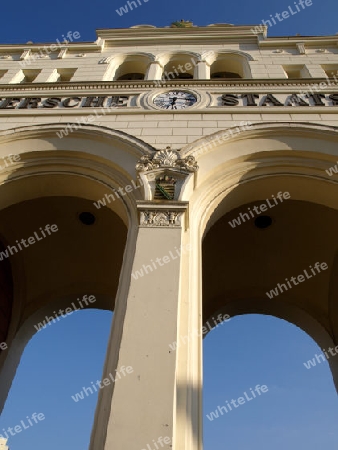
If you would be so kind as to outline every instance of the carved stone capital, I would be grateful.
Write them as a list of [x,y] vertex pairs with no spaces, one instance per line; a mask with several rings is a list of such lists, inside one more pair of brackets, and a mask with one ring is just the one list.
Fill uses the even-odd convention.
[[156,203],[148,202],[138,202],[138,208],[140,212],[140,227],[180,228],[182,225],[182,219],[187,208],[188,203],[184,202],[175,202],[174,204],[166,205],[157,205]]
[[142,156],[136,166],[136,170],[140,172],[144,172],[156,169],[162,169],[169,168],[187,172],[188,173],[195,172],[199,169],[195,158],[191,155],[181,159],[178,151],[174,150],[167,146],[165,150],[161,150],[152,155],[153,156],[147,155]]
[[161,227],[181,227],[181,217],[182,213],[174,211],[162,211],[150,210],[141,211],[140,218],[140,226]]

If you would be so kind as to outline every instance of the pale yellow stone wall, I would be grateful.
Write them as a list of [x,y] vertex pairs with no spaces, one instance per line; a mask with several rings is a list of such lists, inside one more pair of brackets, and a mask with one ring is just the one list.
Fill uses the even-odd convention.
[[[6,109],[0,107],[0,156],[20,154],[23,162],[13,166],[13,173],[3,173],[4,192],[0,199],[2,208],[41,196],[70,196],[96,201],[112,189],[125,186],[137,175],[136,165],[142,156],[151,157],[154,149],[169,147],[181,150],[180,156],[194,155],[199,166],[184,186],[178,204],[183,200],[182,225],[153,228],[138,221],[143,200],[149,200],[148,208],[159,209],[159,204],[146,197],[150,187],[132,192],[121,201],[107,205],[129,228],[126,249],[116,301],[116,308],[104,373],[111,373],[121,364],[134,366],[136,376],[100,394],[90,448],[96,450],[143,448],[157,438],[167,436],[173,441],[164,450],[198,450],[202,449],[201,422],[202,351],[201,339],[194,339],[172,355],[167,347],[180,335],[189,335],[202,325],[201,244],[205,230],[224,213],[256,199],[257,194],[264,198],[281,189],[294,189],[293,200],[317,202],[337,210],[337,188],[325,174],[328,163],[334,164],[337,151],[337,106],[327,104],[319,106],[220,106],[219,99],[222,94],[271,93],[277,98],[306,91],[311,83],[327,82],[321,65],[338,66],[338,36],[306,38],[301,37],[267,39],[264,31],[256,37],[249,27],[214,27],[186,31],[166,29],[100,30],[98,42],[90,43],[73,43],[61,59],[58,51],[50,57],[37,60],[28,67],[42,70],[32,84],[11,83],[20,70],[19,59],[27,46],[0,46],[0,57],[8,55],[16,60],[0,58],[0,71],[8,70],[0,80],[0,99],[36,97],[57,98],[124,95],[134,96],[131,105],[105,111],[99,119],[89,120],[96,108],[54,108]],[[148,77],[161,78],[160,70],[172,56],[184,52],[188,61],[192,58],[199,61],[194,80],[180,80],[160,86],[152,81],[112,81],[116,61],[123,61],[123,54],[137,54],[136,70],[145,57],[149,59]],[[205,80],[209,64],[220,51],[229,52],[234,60],[243,58],[245,80]],[[168,90],[180,90],[196,92],[198,103],[185,111],[158,111],[151,103],[152,95]],[[159,271],[139,280],[132,279],[132,273],[153,258],[164,255],[182,244],[191,244],[192,251],[173,262],[167,276]],[[245,183],[245,177],[271,180],[261,189],[248,187],[235,196],[228,195],[236,186]],[[57,68],[77,69],[70,83],[47,82]],[[22,349],[8,359],[1,381],[8,388]],[[61,139],[56,135],[69,124],[79,120],[89,121],[80,131]],[[299,66],[308,79],[289,80],[282,66]],[[323,86],[319,93],[332,94],[336,88]],[[176,212],[178,205],[166,203],[162,206]],[[234,131],[244,123],[250,126],[242,132]],[[224,138],[228,130],[233,130],[234,138]],[[104,61],[116,54],[117,60]],[[299,178],[307,188],[300,188]],[[300,52],[302,42],[306,53]],[[29,338],[23,327],[21,333]]]
[[[169,144],[176,150],[200,138],[231,127],[236,127],[243,121],[258,123],[273,121],[300,122],[310,122],[337,126],[336,107],[258,107],[252,108],[207,106],[206,102],[212,94],[253,92],[263,94],[280,92],[296,94],[307,89],[308,83],[317,84],[326,80],[325,68],[331,67],[334,74],[338,71],[338,36],[319,37],[267,38],[263,30],[258,36],[253,33],[253,27],[211,27],[207,29],[195,27],[192,37],[183,31],[168,29],[99,30],[98,40],[92,43],[74,42],[63,46],[69,50],[60,58],[60,48],[43,58],[29,57],[20,61],[24,51],[28,49],[36,55],[42,46],[34,45],[17,46],[0,45],[0,72],[7,71],[0,79],[0,98],[13,97],[25,98],[30,96],[59,97],[98,95],[133,95],[141,101],[149,93],[158,93],[171,89],[192,90],[202,95],[204,101],[182,112],[151,111],[148,103],[114,110],[93,121],[95,125],[122,131],[159,149]],[[35,124],[74,122],[92,113],[91,108],[26,110],[4,110],[0,108],[0,130]],[[197,86],[197,80],[204,77],[210,70],[209,66],[218,55],[228,58],[232,54],[234,59],[241,58],[245,67],[248,84],[213,80],[212,84],[202,80]],[[194,80],[175,82],[174,88],[169,81],[161,87],[149,81],[149,76],[160,78],[165,62],[181,54],[188,61],[201,61],[201,69],[195,69]],[[119,66],[127,57],[133,59],[137,71],[141,61],[148,60],[146,82],[114,82],[111,87],[107,86]],[[77,69],[69,84],[48,82],[56,69]],[[42,70],[30,86],[14,83],[21,69]],[[298,67],[307,79],[289,80],[283,67]],[[327,94],[334,92],[334,86],[316,91]],[[158,61],[156,69],[152,69],[152,61]],[[86,86],[87,82],[99,82],[94,86]]]

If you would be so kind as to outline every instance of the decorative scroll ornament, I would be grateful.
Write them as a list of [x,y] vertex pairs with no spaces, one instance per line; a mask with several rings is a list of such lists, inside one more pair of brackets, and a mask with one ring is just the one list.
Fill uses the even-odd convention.
[[142,156],[140,160],[136,166],[136,170],[140,172],[151,171],[149,170],[169,168],[176,169],[188,172],[196,172],[198,169],[198,165],[193,156],[188,156],[183,159],[180,158],[178,151],[172,150],[168,147],[165,148],[167,149],[158,151],[154,156],[146,155]]

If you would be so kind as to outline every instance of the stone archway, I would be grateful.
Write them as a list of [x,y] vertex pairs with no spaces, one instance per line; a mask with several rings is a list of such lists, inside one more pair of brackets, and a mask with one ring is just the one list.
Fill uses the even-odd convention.
[[[92,126],[84,127],[68,138],[58,139],[55,132],[61,129],[61,125],[49,126],[24,127],[12,133],[6,132],[0,136],[0,155],[20,155],[20,160],[1,172],[0,200],[1,232],[7,246],[39,233],[46,224],[58,224],[57,233],[50,235],[30,248],[22,247],[10,257],[13,265],[14,301],[11,320],[7,337],[8,349],[0,355],[1,387],[0,402],[3,406],[22,353],[27,342],[36,330],[34,326],[46,316],[54,316],[54,312],[70,306],[77,298],[90,293],[97,299],[90,307],[114,310],[116,318],[109,341],[105,371],[112,371],[116,362],[114,354],[119,351],[119,342],[126,306],[126,298],[129,286],[128,271],[133,257],[138,230],[136,201],[143,197],[142,186],[119,196],[115,192],[136,180],[135,166],[140,157],[151,152],[151,148],[140,141],[123,133]],[[99,397],[96,415],[109,402],[112,395],[112,388]],[[95,216],[95,224],[89,225],[80,220],[81,212],[88,212]],[[115,200],[106,202],[106,206],[97,207],[98,200],[110,194]]]
[[[192,336],[216,311],[228,313],[224,308],[224,301],[234,315],[246,312],[258,312],[285,318],[305,330],[320,346],[334,347],[337,323],[332,298],[335,291],[336,255],[333,223],[338,220],[338,183],[324,171],[336,162],[337,128],[309,124],[285,123],[281,124],[258,124],[231,136],[225,131],[199,140],[183,149],[182,156],[195,155],[199,166],[194,192],[181,196],[185,200],[189,198],[190,216],[190,244],[195,253],[186,266],[189,276],[182,285],[188,285],[188,307],[184,305],[182,316],[186,320],[180,322],[180,334]],[[270,272],[257,278],[257,272],[262,265],[255,262],[249,282],[245,287],[241,287],[241,278],[246,272],[239,265],[235,252],[243,242],[251,244],[249,251],[263,243],[264,230],[260,230],[261,243],[252,235],[256,230],[249,221],[232,230],[228,223],[235,215],[280,192],[290,191],[291,197],[282,209],[271,209],[285,218],[277,217],[270,231],[277,230],[280,224],[287,232],[284,239],[291,234],[292,226],[282,221],[288,217],[287,208],[293,206],[293,212],[299,210],[296,230],[299,234],[303,217],[309,219],[313,227],[327,217],[330,229],[325,246],[328,254],[313,255],[313,260],[299,259],[299,273],[295,266],[297,259],[293,258],[291,266],[283,272],[281,266],[276,267],[275,273]],[[202,448],[201,418],[202,404],[202,338],[191,339],[180,351],[189,362],[183,374],[189,385],[187,395],[190,399],[187,416],[191,424],[188,430],[178,424],[178,433],[195,437],[191,441],[191,448]],[[320,278],[315,279],[315,289],[301,287],[311,291],[312,296],[322,297],[307,311],[303,306],[314,301],[307,293],[296,292],[296,286],[288,292],[289,297],[283,300],[281,295],[273,302],[264,294],[286,278],[298,274],[322,257],[327,258],[332,270],[324,273],[322,286]],[[331,360],[331,370],[336,386],[338,378],[337,362]],[[315,254],[316,247],[313,243],[305,255],[310,259],[312,249]],[[229,267],[229,287],[222,270]],[[212,240],[212,246],[207,257],[206,251]],[[238,234],[238,239],[231,235],[231,231]],[[224,289],[216,292],[222,282]],[[234,254],[233,268],[230,262]],[[266,247],[264,257],[269,254]],[[243,228],[251,233],[246,235]],[[262,288],[259,293],[255,286]],[[219,281],[211,277],[217,275]],[[294,298],[298,298],[298,305]]]

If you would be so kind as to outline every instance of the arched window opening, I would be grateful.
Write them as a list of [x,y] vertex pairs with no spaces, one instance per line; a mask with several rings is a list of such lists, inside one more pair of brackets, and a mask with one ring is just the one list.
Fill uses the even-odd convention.
[[192,57],[189,58],[189,55],[179,55],[172,58],[164,67],[162,77],[163,80],[188,79],[193,79],[196,65],[196,60]]
[[114,76],[114,80],[124,81],[133,80],[144,80],[150,63],[150,59],[145,56],[129,55],[123,61],[117,68]]
[[211,65],[210,68],[210,78],[214,79],[241,78],[251,78],[250,68],[247,59],[243,56],[239,54],[219,54]]

